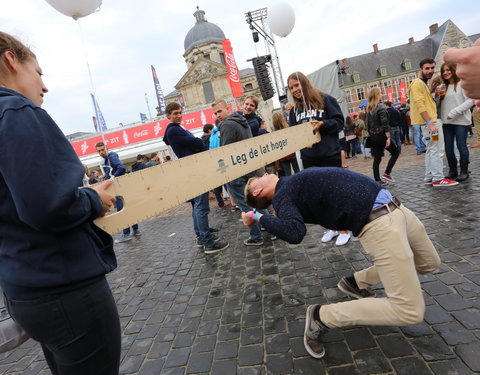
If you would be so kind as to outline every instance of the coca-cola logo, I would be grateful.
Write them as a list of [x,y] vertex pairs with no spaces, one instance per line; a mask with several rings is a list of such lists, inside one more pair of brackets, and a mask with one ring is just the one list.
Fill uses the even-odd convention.
[[234,55],[229,53],[225,53],[225,58],[229,73],[229,77],[231,81],[236,82],[240,82],[240,79],[238,69],[235,62]]

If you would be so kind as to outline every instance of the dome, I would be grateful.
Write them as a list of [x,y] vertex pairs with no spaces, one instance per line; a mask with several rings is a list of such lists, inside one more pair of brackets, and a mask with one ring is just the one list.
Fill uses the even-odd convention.
[[184,43],[185,52],[189,51],[193,47],[202,44],[210,42],[221,42],[225,39],[225,35],[221,29],[216,25],[208,22],[205,18],[205,12],[197,8],[197,10],[194,14],[196,21],[195,25],[190,29],[185,38]]

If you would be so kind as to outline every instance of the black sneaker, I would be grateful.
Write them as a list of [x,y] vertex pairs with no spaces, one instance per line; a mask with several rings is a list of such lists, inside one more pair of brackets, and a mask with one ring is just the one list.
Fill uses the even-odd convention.
[[[196,239],[196,244],[198,248],[203,248],[204,244],[203,246],[203,241],[199,235]],[[218,236],[212,235],[214,242],[217,242],[221,239]]]
[[320,308],[320,305],[311,305],[307,307],[305,328],[304,335],[304,344],[305,348],[309,354],[313,357],[318,359],[323,357],[325,354],[325,349],[323,344],[320,339],[320,336],[324,334],[328,331],[328,327],[324,326],[320,321],[315,320],[314,316],[314,312],[317,307]]
[[337,285],[338,288],[344,293],[353,298],[359,299],[366,298],[375,297],[375,292],[369,288],[361,289],[354,286],[348,281],[346,277],[342,277],[342,278]]
[[229,243],[222,241],[218,240],[210,247],[205,247],[204,245],[204,253],[207,254],[215,254],[229,247]]
[[244,241],[244,245],[249,246],[261,246],[265,243],[263,241],[257,242],[250,238],[249,238]]

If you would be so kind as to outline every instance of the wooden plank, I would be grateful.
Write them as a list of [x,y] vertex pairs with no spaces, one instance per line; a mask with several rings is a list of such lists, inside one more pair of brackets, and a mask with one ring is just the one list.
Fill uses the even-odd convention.
[[123,198],[124,208],[103,218],[95,219],[95,224],[106,231],[112,234],[136,223],[146,220],[197,196],[262,167],[296,151],[320,141],[320,134],[313,134],[310,122],[292,127],[200,153],[115,178],[114,182],[109,189],[110,193]]

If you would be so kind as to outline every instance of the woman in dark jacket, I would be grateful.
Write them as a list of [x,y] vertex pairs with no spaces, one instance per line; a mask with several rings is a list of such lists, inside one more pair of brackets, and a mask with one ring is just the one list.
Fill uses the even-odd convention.
[[[294,100],[295,105],[290,112],[289,117],[289,125],[292,126],[311,121],[315,131],[319,130],[321,137],[321,141],[311,146],[301,150],[301,157],[304,168],[315,167],[337,167],[342,168],[341,153],[339,138],[339,132],[344,128],[344,117],[337,100],[333,97],[315,88],[304,74],[300,72],[294,72],[288,77],[287,81],[289,90]],[[347,231],[340,231],[328,230],[322,238],[322,242],[328,242],[337,236],[336,245],[339,246],[345,245],[350,239],[350,233]]]
[[304,168],[316,166],[321,167],[342,167],[340,153],[340,147],[338,135],[343,128],[344,124],[344,117],[337,101],[334,97],[322,92],[314,87],[305,75],[300,72],[294,72],[287,79],[289,89],[295,104],[289,115],[289,125],[293,126],[310,121],[319,130],[321,137],[321,141],[310,147],[301,150],[301,157]]
[[[394,143],[391,142],[388,115],[385,107],[380,102],[381,95],[380,88],[374,87],[369,92],[368,97],[367,116],[366,121],[369,134],[369,142],[371,149],[371,153],[374,158],[372,168],[375,181],[383,185],[387,184],[389,182],[395,182],[391,174],[391,173],[399,154],[398,150]],[[384,149],[390,152],[391,155],[384,174],[380,177],[379,168],[382,158],[384,155]]]
[[[117,266],[111,236],[96,226],[92,221],[107,212],[116,199],[105,190],[114,182],[109,180],[92,188],[81,188],[85,170],[69,142],[52,119],[41,107],[44,95],[48,91],[42,80],[42,73],[35,56],[27,47],[8,34],[0,32],[0,283],[9,313],[29,336],[40,343],[47,362],[54,375],[82,375],[89,374],[118,375],[121,346],[120,322],[116,305],[105,275]],[[61,181],[54,176],[62,176]]]

